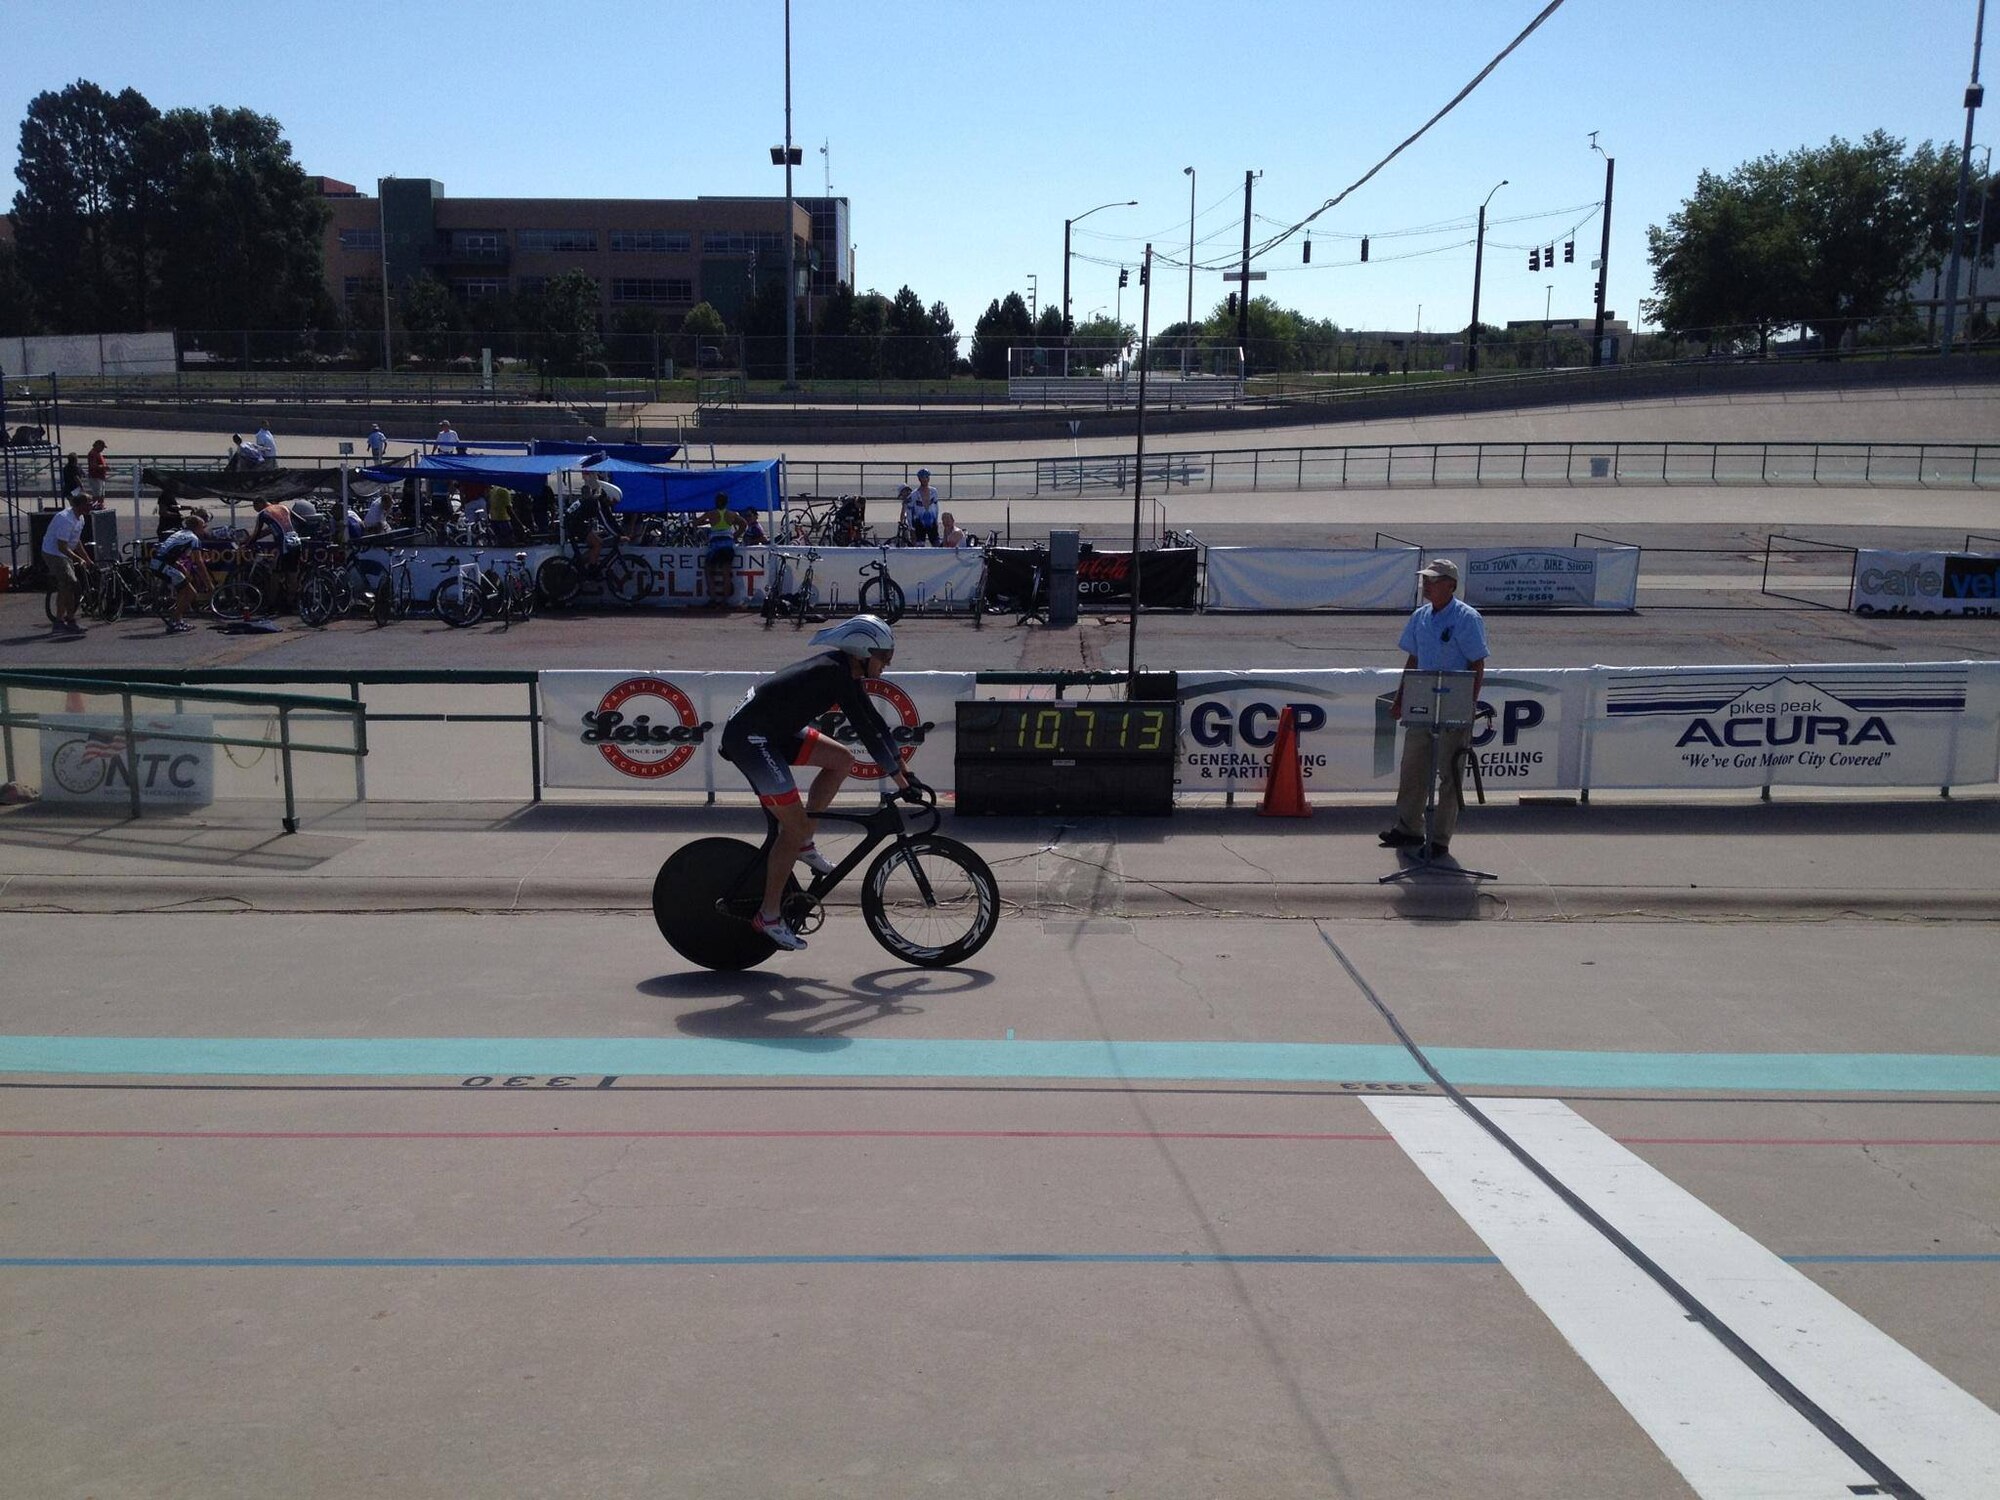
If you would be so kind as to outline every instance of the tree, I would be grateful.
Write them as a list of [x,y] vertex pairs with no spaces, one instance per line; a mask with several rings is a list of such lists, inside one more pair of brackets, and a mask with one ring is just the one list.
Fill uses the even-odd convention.
[[928,346],[932,329],[929,317],[918,295],[906,284],[900,288],[887,309],[882,365],[883,374],[893,379],[918,379],[930,374],[931,352]]
[[420,357],[435,360],[448,357],[451,341],[449,335],[463,328],[465,323],[463,310],[444,283],[427,274],[404,284],[399,290],[393,309],[402,327],[413,336],[414,347]]
[[926,375],[935,378],[949,378],[959,361],[959,337],[948,309],[942,301],[934,301],[928,310],[929,343]]
[[1136,331],[1132,326],[1100,315],[1078,323],[1071,336],[1070,374],[1089,374],[1100,368],[1120,364],[1136,340]]
[[1024,300],[1018,292],[1009,292],[1005,298],[994,300],[976,322],[970,355],[973,373],[977,378],[993,380],[1007,377],[1008,348],[1017,345],[1027,346],[1033,338],[1034,325]]
[[1824,347],[1835,348],[1857,321],[1896,312],[1917,275],[1947,247],[1955,192],[1956,153],[1925,144],[1906,157],[1903,142],[1876,130],[1857,143],[1835,138],[1827,146],[1759,157],[1723,177],[1701,173],[1693,196],[1663,226],[1648,227],[1649,252],[1659,296],[1643,304],[1643,311],[1673,333],[1711,333],[1735,327],[1738,339],[1754,331],[1761,343],[1771,329],[1800,324],[1817,333]]
[[81,79],[58,93],[42,92],[31,101],[22,125],[16,174],[22,185],[13,200],[12,213],[21,270],[51,327],[57,332],[107,332],[132,328],[146,306],[147,267],[142,253],[135,257],[134,168],[137,136],[157,114],[145,98],[129,88],[114,96],[95,84]]
[[36,316],[32,289],[21,272],[15,247],[11,242],[0,240],[0,337],[14,337],[31,335],[38,331],[39,325]]
[[723,344],[727,334],[726,324],[718,311],[707,300],[695,305],[682,320],[673,347],[675,361],[696,372],[703,368],[701,350],[705,346],[715,349],[715,363],[727,362]]
[[603,351],[599,332],[600,290],[596,279],[582,270],[571,270],[549,278],[534,297],[524,319],[530,331],[541,335],[541,355],[552,372],[584,373],[584,367],[600,359]]

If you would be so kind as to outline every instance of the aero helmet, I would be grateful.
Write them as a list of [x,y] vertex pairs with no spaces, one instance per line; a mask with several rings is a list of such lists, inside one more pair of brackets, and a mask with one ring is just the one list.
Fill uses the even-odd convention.
[[851,656],[864,660],[872,655],[892,656],[895,648],[893,632],[887,623],[873,614],[861,614],[819,631],[811,638],[811,644],[831,646]]

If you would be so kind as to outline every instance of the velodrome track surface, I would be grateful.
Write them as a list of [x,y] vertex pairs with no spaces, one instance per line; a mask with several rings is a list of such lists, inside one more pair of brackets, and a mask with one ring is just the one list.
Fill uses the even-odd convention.
[[[1745,895],[1729,921],[1628,917],[1469,899],[1444,920],[1121,915],[1089,850],[1131,844],[1122,868],[1192,885],[1334,863],[1386,870],[1365,811],[1325,809],[1312,822],[1012,829],[994,855],[1039,872],[971,965],[935,975],[893,965],[842,912],[800,953],[739,977],[688,971],[638,912],[266,910],[304,882],[282,839],[50,840],[48,822],[0,813],[0,855],[89,884],[148,869],[176,884],[141,911],[0,914],[0,1187],[13,1208],[0,1235],[0,1456],[21,1493],[116,1495],[1124,1495],[1977,1497],[2000,1494],[2000,1045],[1989,920],[1942,919],[1930,892],[1991,888],[1992,797],[1849,814],[1744,801],[1629,809],[1571,842],[1474,809],[1459,837],[1510,876],[1707,881],[1726,867]],[[1875,621],[1766,603],[1728,577],[1620,619],[1502,618],[1495,651],[1520,662],[1990,657],[1993,622]],[[398,627],[398,664],[775,666],[799,641],[743,621],[544,620],[505,636]],[[433,848],[469,876],[646,876],[642,829],[466,833],[443,807],[379,842],[384,890]],[[10,660],[380,665],[387,636],[361,629],[250,638],[110,626],[52,658],[12,597],[0,605]],[[1146,621],[1159,665],[1387,664],[1391,619]],[[1071,633],[922,624],[906,635],[912,665],[1123,665],[1123,626],[1090,622]],[[1375,494],[1376,517],[1434,502],[1450,510],[1419,539],[1518,525],[1518,490]],[[1844,920],[1791,893],[1872,880],[1902,920]],[[1825,492],[1831,499],[1907,505],[1940,537],[1948,493]],[[228,915],[202,896],[216,867],[246,874]],[[1724,551],[1752,521],[1685,528]],[[1256,525],[1354,531],[1344,514]],[[1777,497],[1736,490],[1696,498],[1754,507]]]

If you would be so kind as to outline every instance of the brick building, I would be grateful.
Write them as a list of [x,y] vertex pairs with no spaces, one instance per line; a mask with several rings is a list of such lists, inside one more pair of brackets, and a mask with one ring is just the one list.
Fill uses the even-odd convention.
[[846,198],[701,197],[693,199],[598,199],[448,198],[441,183],[428,179],[385,178],[376,198],[334,179],[321,178],[321,192],[332,214],[324,237],[327,289],[344,307],[363,295],[373,301],[386,274],[393,289],[428,273],[464,302],[533,290],[554,275],[581,269],[598,283],[606,324],[621,308],[653,308],[675,320],[704,300],[735,327],[755,287],[783,281],[787,231],[794,237],[802,305],[853,279],[849,203]]

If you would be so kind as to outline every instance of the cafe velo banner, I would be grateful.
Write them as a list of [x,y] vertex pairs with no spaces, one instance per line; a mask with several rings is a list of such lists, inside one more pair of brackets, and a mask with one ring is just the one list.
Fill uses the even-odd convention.
[[1503,549],[1485,548],[1456,549],[1445,553],[1459,561],[1463,574],[1462,597],[1474,607],[1485,609],[1566,609],[1628,611],[1635,609],[1640,550],[1634,546],[1607,549],[1536,547]]
[[1772,784],[1838,786],[1941,786],[1992,782],[2000,772],[2000,662],[1655,668],[1598,668],[1598,707],[1588,740],[1586,772],[1590,786],[1649,788],[1762,786]]
[[1849,608],[1856,614],[1921,617],[2000,615],[2000,555],[1863,549],[1856,553]]
[[[732,711],[767,674],[744,672],[547,671],[539,673],[543,785],[554,788],[700,793],[749,791],[739,772],[715,752],[723,725]],[[952,787],[957,699],[973,696],[975,676],[970,672],[893,673],[866,686],[911,772],[940,790]],[[880,775],[843,713],[831,708],[814,723],[818,730],[855,751],[861,762],[848,789],[870,784]]]
[[[1389,709],[1402,674],[1394,669],[1331,669],[1298,671],[1181,672],[1181,737],[1177,788],[1184,792],[1260,789],[1266,779],[1283,709],[1292,708],[1298,732],[1301,768],[1309,791],[1392,791],[1399,776],[1400,730]],[[1483,777],[1493,790],[1531,790],[1578,785],[1582,734],[1591,689],[1591,669],[1540,669],[1487,673],[1480,703],[1493,712],[1477,726],[1473,740]]]
[[1312,549],[1213,546],[1207,549],[1203,607],[1208,610],[1295,612],[1321,610],[1400,611],[1416,608],[1419,553],[1414,549]]

